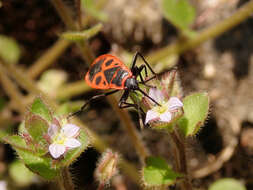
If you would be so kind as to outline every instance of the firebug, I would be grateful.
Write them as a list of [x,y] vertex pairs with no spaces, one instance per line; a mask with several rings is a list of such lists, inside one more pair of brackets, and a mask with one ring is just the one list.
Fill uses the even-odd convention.
[[[109,92],[98,95],[92,97],[82,106],[80,110],[70,115],[71,116],[75,115],[83,111],[86,106],[92,101],[96,99],[110,95],[120,90],[124,90],[123,94],[119,101],[119,107],[121,108],[134,107],[139,110],[143,112],[139,106],[135,104],[129,103],[126,102],[130,92],[138,91],[155,103],[155,104],[160,105],[157,101],[150,97],[147,93],[140,89],[139,84],[143,84],[147,86],[146,82],[156,77],[157,75],[145,59],[141,53],[137,52],[134,57],[132,63],[131,70],[120,60],[116,57],[109,54],[105,54],[100,56],[94,60],[85,76],[85,80],[88,85],[95,89],[115,89]],[[143,69],[147,78],[147,67],[151,71],[154,76],[151,78],[145,81],[141,73]],[[142,58],[142,59],[145,64],[143,64],[138,67],[136,63],[138,56]],[[140,77],[140,81],[136,80],[139,75]]]

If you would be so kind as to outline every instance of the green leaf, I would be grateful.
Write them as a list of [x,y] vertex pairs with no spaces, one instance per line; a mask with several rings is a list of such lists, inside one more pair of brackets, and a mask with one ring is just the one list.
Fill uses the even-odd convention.
[[97,19],[101,21],[105,21],[104,22],[108,20],[108,15],[98,9],[98,7],[95,2],[94,0],[81,0],[81,5],[85,10],[85,12],[87,12],[92,16]]
[[25,140],[20,136],[16,135],[12,135],[14,136],[9,136],[4,138],[7,143],[11,144],[13,148],[17,151],[18,156],[22,159],[25,165],[33,172],[43,177],[48,180],[50,180],[57,176],[59,171],[58,170],[58,169],[53,168],[52,160],[50,156],[46,157],[47,156],[42,157],[38,156],[34,151],[30,150],[26,144]]
[[27,131],[30,136],[32,137],[33,143],[35,146],[37,151],[41,153],[39,154],[44,154],[48,152],[47,147],[48,147],[48,143],[45,138],[44,138],[47,133],[49,125],[46,120],[42,119],[40,116],[36,115],[29,115],[26,117],[25,126]]
[[102,28],[102,24],[97,24],[97,25],[89,29],[79,32],[66,32],[61,35],[62,38],[73,41],[77,41],[86,40],[92,37],[98,33]]
[[46,134],[49,126],[47,122],[39,116],[37,115],[32,115],[28,118],[27,119],[25,123],[26,127],[26,128],[28,132],[31,136],[36,142],[39,142],[45,139],[42,137]]
[[209,98],[207,93],[195,93],[193,94],[188,96],[183,99],[183,103],[184,115],[183,117],[179,119],[178,123],[180,128],[184,134],[186,136],[193,135],[197,133],[202,125],[203,125],[206,118],[208,114],[209,106]]
[[21,150],[27,151],[31,151],[31,152],[33,151],[32,148],[29,148],[26,143],[24,139],[21,136],[17,135],[9,135],[5,136],[1,139],[5,142],[9,144],[15,149],[17,148]]
[[52,180],[53,179],[57,176],[59,175],[59,170],[60,169],[52,167],[55,165],[53,165],[51,157],[41,157],[31,152],[22,150],[18,148],[15,148],[19,156],[23,161],[28,168],[33,172],[48,180]]
[[41,98],[40,99],[39,97],[35,99],[31,107],[30,112],[34,114],[36,114],[40,116],[44,119],[48,121],[49,122],[53,121],[52,120],[52,116],[51,113],[49,109],[44,103]]
[[212,184],[211,185],[208,189],[209,190],[246,190],[246,187],[237,180],[232,178],[223,178],[218,180]]
[[66,155],[65,155],[63,160],[60,160],[62,161],[58,164],[61,164],[65,166],[68,166],[75,161],[76,158],[80,156],[83,151],[88,147],[89,143],[89,139],[87,134],[82,128],[80,131],[79,137],[76,139],[79,140],[81,142],[81,146],[79,147],[68,151]]
[[144,167],[143,172],[143,177],[144,185],[147,186],[151,187],[152,186],[161,186],[174,184],[177,178],[182,176],[181,174],[174,172],[164,159],[157,157],[148,157],[146,160],[146,167]]
[[163,0],[162,6],[163,10],[163,13],[165,17],[166,18],[177,28],[181,30],[182,30],[183,33],[186,33],[190,35],[191,37],[193,30],[192,32],[189,28],[190,24],[192,24],[195,18],[195,10],[193,6],[187,1],[189,0]]
[[15,63],[19,60],[21,52],[20,53],[20,49],[16,41],[13,39],[9,37],[2,35],[0,35],[0,57],[6,62],[11,64]]
[[16,160],[10,164],[9,170],[9,174],[12,179],[15,183],[15,185],[23,187],[24,186],[26,186],[32,183],[34,178],[34,174],[26,168],[24,164],[19,160]]

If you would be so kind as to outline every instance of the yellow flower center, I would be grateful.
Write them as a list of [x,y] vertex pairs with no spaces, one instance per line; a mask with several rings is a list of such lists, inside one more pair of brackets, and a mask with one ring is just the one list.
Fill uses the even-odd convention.
[[58,144],[62,144],[63,145],[67,139],[67,138],[64,134],[60,132],[60,133],[53,138],[53,143]]
[[162,114],[166,112],[167,110],[167,104],[166,106],[165,102],[159,103],[162,105],[160,106],[156,106],[153,108],[155,112],[160,113],[158,114]]

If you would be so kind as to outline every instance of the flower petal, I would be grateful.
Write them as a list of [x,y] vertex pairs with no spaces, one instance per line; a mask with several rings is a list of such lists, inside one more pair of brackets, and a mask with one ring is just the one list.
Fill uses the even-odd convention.
[[169,104],[168,109],[171,111],[173,111],[178,109],[182,107],[183,107],[183,103],[178,99],[180,98],[175,97],[171,97],[168,102],[168,106]]
[[60,144],[54,144],[56,143],[52,144],[49,146],[49,151],[53,158],[57,159],[58,158],[65,153],[66,149],[66,148],[65,146]]
[[147,124],[149,121],[159,118],[159,114],[156,112],[152,110],[148,110],[146,114],[145,124]]
[[162,102],[164,99],[164,95],[163,95],[162,91],[156,88],[151,88],[149,91],[149,96],[158,102]]
[[166,112],[160,115],[160,121],[163,122],[170,122],[172,117],[172,114],[170,112]]
[[66,140],[65,143],[64,143],[67,148],[76,148],[80,146],[81,146],[81,144],[77,139],[73,138],[70,138]]
[[51,139],[57,134],[59,133],[59,127],[57,125],[53,124],[51,124],[48,129],[48,134]]
[[73,124],[65,124],[62,128],[62,130],[63,134],[67,137],[73,137],[77,136],[80,129],[79,127]]

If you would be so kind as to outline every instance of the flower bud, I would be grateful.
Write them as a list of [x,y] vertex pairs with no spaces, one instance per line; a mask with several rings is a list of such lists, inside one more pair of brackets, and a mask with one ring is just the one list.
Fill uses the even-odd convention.
[[118,173],[117,166],[117,161],[118,163],[119,155],[116,153],[114,153],[110,150],[108,150],[103,153],[101,158],[99,162],[98,163],[97,167],[95,171],[95,176],[97,180],[98,180],[100,184],[108,184],[111,178],[117,174]]

